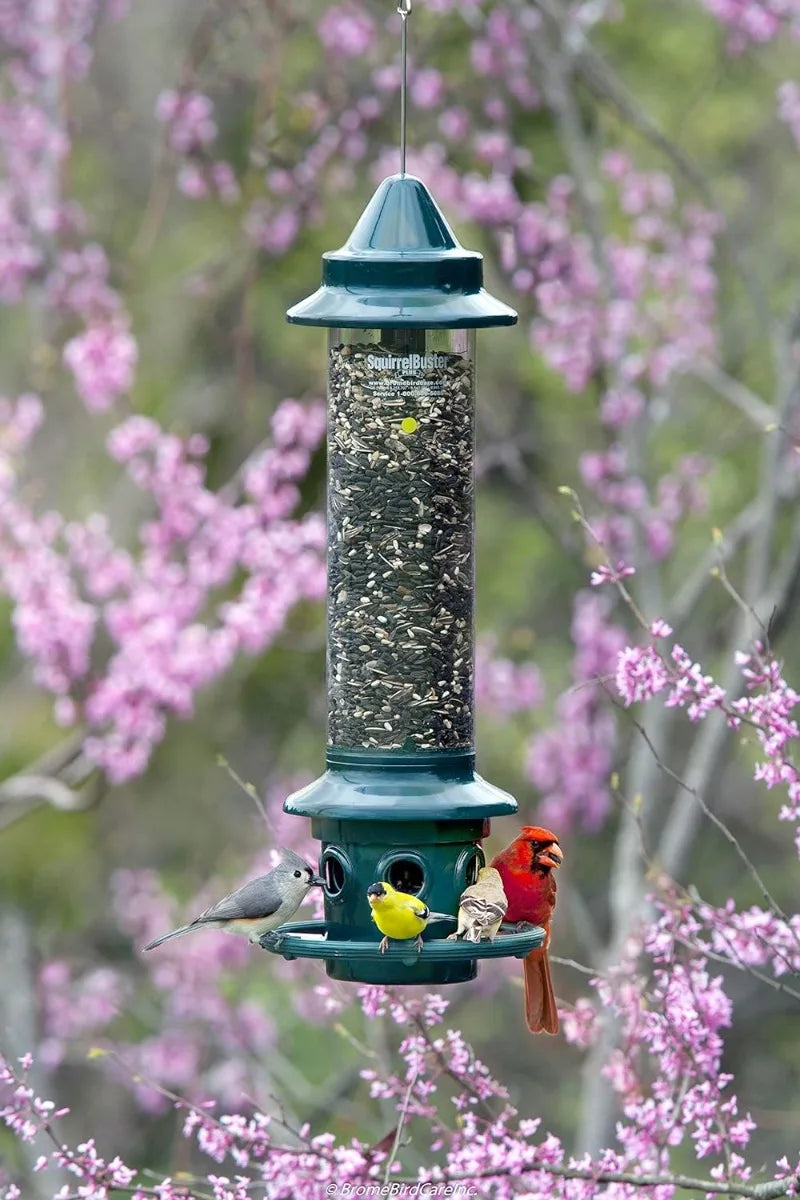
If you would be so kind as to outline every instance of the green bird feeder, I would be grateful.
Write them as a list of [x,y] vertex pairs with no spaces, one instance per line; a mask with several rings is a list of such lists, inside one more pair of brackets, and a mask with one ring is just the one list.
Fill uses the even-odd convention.
[[382,181],[343,249],[323,255],[323,286],[287,312],[289,323],[328,328],[328,415],[327,770],[318,780],[287,798],[284,811],[311,819],[312,835],[321,841],[320,873],[325,881],[325,921],[292,923],[263,938],[264,947],[287,957],[324,958],[329,976],[346,981],[388,984],[444,984],[473,979],[479,958],[526,954],[544,940],[542,930],[501,932],[493,944],[447,941],[456,923],[429,924],[420,953],[414,942],[393,942],[383,956],[365,893],[379,879],[420,897],[435,912],[456,914],[461,891],[476,880],[491,817],[517,811],[512,797],[475,774],[474,723],[474,482],[476,329],[515,324],[518,314],[483,289],[482,255],[463,249],[423,182],[403,172]]

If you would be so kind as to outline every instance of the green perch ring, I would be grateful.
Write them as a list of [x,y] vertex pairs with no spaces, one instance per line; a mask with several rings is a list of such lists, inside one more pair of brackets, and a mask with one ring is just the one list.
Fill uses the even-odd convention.
[[[379,937],[375,942],[331,939],[327,936],[328,928],[326,921],[289,922],[262,937],[260,944],[265,950],[282,955],[285,959],[310,958],[338,962],[376,963],[393,960],[413,968],[431,964],[462,963],[480,959],[507,957],[524,958],[531,951],[544,945],[545,933],[541,927],[529,926],[521,930],[516,926],[504,926],[494,941],[469,942],[447,940],[446,936],[424,940],[421,951],[417,951],[415,938],[405,941],[391,940],[387,952],[381,955]],[[431,921],[431,927],[447,923]]]

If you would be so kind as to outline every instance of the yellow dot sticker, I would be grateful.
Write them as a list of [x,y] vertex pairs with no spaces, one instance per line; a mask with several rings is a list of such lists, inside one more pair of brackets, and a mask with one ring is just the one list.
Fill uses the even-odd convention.
[[400,427],[401,432],[405,434],[412,434],[418,429],[418,421],[413,417],[404,417],[401,422]]

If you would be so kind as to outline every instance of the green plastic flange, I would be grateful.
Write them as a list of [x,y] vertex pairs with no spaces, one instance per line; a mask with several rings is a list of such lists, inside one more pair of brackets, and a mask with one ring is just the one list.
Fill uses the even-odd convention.
[[375,932],[375,941],[328,938],[328,923],[324,921],[289,922],[263,936],[260,943],[263,948],[291,960],[299,958],[319,959],[350,964],[384,964],[386,968],[401,967],[400,977],[390,982],[416,982],[409,975],[429,964],[463,964],[483,959],[507,957],[525,958],[527,954],[543,945],[546,933],[541,927],[529,926],[521,930],[515,926],[502,928],[495,940],[472,943],[463,940],[451,941],[441,933],[431,937],[431,930],[441,930],[446,922],[432,922],[424,935],[422,949],[418,950],[415,941],[391,941],[385,954],[379,951],[380,935]]

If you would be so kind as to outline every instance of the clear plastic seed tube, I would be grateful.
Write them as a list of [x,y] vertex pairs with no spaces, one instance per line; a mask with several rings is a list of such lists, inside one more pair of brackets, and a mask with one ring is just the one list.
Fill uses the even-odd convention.
[[473,746],[474,494],[474,330],[331,329],[329,349],[328,516],[328,664],[329,742],[333,747],[412,751],[464,749]]

